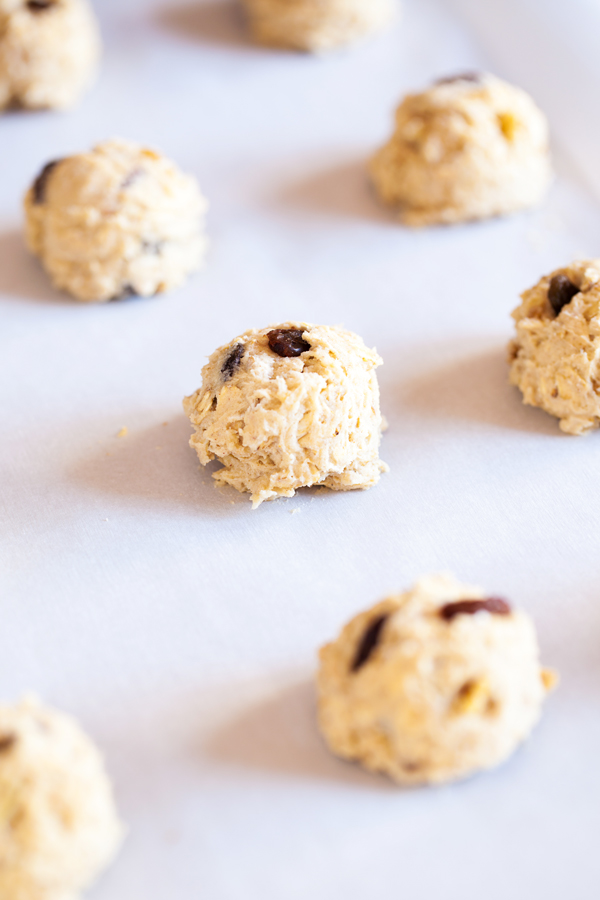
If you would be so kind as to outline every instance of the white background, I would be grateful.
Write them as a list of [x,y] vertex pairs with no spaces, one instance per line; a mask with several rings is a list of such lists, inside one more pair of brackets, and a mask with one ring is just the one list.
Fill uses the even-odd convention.
[[[579,439],[561,435],[553,418],[524,406],[507,381],[505,347],[518,294],[542,274],[578,256],[600,254],[600,211],[592,192],[596,105],[592,88],[594,4],[568,5],[581,18],[567,28],[557,1],[406,0],[400,26],[348,52],[320,59],[256,49],[247,43],[233,4],[225,0],[97,0],[107,50],[100,83],[71,114],[9,114],[0,119],[0,452],[3,532],[0,613],[0,688],[7,700],[33,688],[48,701],[77,715],[104,749],[130,835],[120,859],[92,893],[93,900],[359,900],[378,896],[454,900],[586,900],[596,894],[600,870],[597,837],[600,824],[600,608],[597,578],[600,522],[599,434]],[[545,662],[559,668],[563,679],[531,741],[500,770],[445,789],[404,791],[329,756],[315,730],[312,682],[316,650],[353,614],[424,573],[446,569],[528,609],[537,619]],[[180,399],[198,387],[206,355],[245,329],[290,318],[347,326],[382,353],[382,408],[390,424],[381,449],[392,471],[366,493],[308,492],[252,510],[247,497],[213,486],[210,471],[199,471]],[[205,270],[169,297],[85,307],[57,293],[23,247],[21,196],[41,165],[115,134],[156,145],[198,178],[209,200],[212,247]],[[393,109],[403,94],[447,73],[485,67],[529,87],[550,114],[559,177],[542,209],[500,221],[411,233],[378,207],[365,182],[365,160],[390,133]]]

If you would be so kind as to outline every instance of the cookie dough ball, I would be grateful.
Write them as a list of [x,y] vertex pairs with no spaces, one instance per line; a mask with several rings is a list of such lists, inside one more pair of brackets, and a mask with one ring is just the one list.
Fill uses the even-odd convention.
[[548,127],[545,117],[525,92],[490,75],[467,74],[439,82],[423,93],[407,96],[397,110],[395,134],[371,161],[371,175],[380,199],[398,210],[402,221],[409,225],[417,226],[443,223],[447,224],[507,214],[539,203],[548,188],[552,175],[548,144]]
[[0,109],[10,106],[30,108],[64,108],[73,105],[95,78],[100,54],[100,35],[89,0],[0,0]]
[[318,682],[320,727],[330,748],[337,756],[356,761],[371,770],[385,773],[401,784],[438,783],[459,779],[501,763],[526,739],[539,719],[544,698],[556,677],[540,667],[536,634],[530,618],[498,598],[487,598],[479,589],[461,584],[450,576],[433,576],[420,580],[412,590],[387,599],[353,618],[336,641],[321,649]]
[[124,831],[117,815],[111,788],[99,752],[73,719],[57,711],[41,706],[36,700],[28,699],[15,706],[0,706],[0,896],[9,900],[75,900],[113,858],[122,843]]
[[92,151],[49,163],[42,171],[26,195],[25,202],[27,243],[31,251],[40,258],[55,285],[83,301],[105,301],[129,295],[151,296],[178,286],[202,263],[207,243],[204,231],[204,216],[207,206],[194,178],[183,174],[173,163],[158,153],[132,142],[121,140],[110,140],[95,147]]
[[585,260],[575,262],[544,277],[533,287],[522,294],[522,303],[512,313],[516,323],[516,336],[509,346],[510,382],[521,390],[525,404],[539,407],[559,419],[560,429],[577,436],[600,426],[600,260]]
[[351,43],[385,26],[391,21],[396,7],[395,0],[243,0],[249,18],[251,33],[256,41],[266,45],[318,53]]
[[184,401],[184,409],[196,431],[190,441],[203,466],[216,457],[224,466],[212,476],[219,482],[229,484],[241,492],[250,492],[255,507],[265,500],[280,496],[291,497],[298,488],[319,485],[335,490],[365,489],[377,483],[386,466],[378,459],[382,426],[376,368],[382,361],[376,352],[367,348],[358,336],[341,328],[291,322],[247,332],[215,351],[203,371],[203,386]]

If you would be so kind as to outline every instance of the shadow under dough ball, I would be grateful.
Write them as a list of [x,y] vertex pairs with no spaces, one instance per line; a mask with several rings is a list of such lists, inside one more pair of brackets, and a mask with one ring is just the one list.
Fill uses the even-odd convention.
[[110,784],[99,752],[73,719],[55,710],[44,707],[35,699],[27,699],[14,706],[0,705],[0,896],[6,900],[13,898],[76,898],[114,858],[123,840],[124,828],[119,820]]
[[441,783],[461,779],[504,762],[529,735],[540,717],[543,701],[556,680],[555,673],[541,668],[535,630],[530,618],[500,598],[487,596],[477,588],[461,584],[449,575],[423,577],[411,590],[387,599],[350,620],[337,639],[321,649],[318,677],[318,711],[320,728],[333,754],[357,762],[370,770],[384,773],[401,784]]
[[201,266],[207,246],[204,221],[207,204],[194,178],[181,172],[175,164],[157,152],[129,141],[115,139],[98,145],[91,151],[48,163],[37,177],[25,198],[27,246],[41,261],[55,285],[82,301],[106,301],[133,295],[150,296],[167,291],[183,283],[189,274]]
[[101,39],[95,16],[88,0],[0,0],[0,110],[11,106],[27,108],[65,108],[74,105],[96,77],[101,50]]
[[580,435],[600,427],[600,260],[580,260],[544,276],[536,285],[522,294],[522,302],[512,313],[516,327],[516,336],[509,345],[510,383],[518,387],[523,394],[523,403],[541,408],[558,419],[561,430],[572,435]]
[[224,466],[212,476],[242,492],[250,492],[255,507],[265,500],[281,496],[290,497],[301,487],[321,485],[337,491],[367,488],[377,483],[386,466],[378,457],[382,426],[376,368],[382,362],[375,350],[368,349],[357,335],[336,327],[290,322],[257,330],[250,330],[214,352],[204,368],[202,387],[184,400],[184,409],[196,431],[190,441],[203,465],[216,458]]
[[452,78],[443,79],[424,92],[406,96],[396,111],[395,132],[390,140],[373,158],[370,165],[371,178],[381,200],[396,210],[404,223],[413,226],[456,223],[507,214],[539,204],[552,179],[547,120],[526,92],[489,74],[466,73]]
[[398,6],[395,0],[242,0],[248,18],[250,30],[254,40],[264,45],[317,53],[322,53],[353,42],[383,28],[390,23]]

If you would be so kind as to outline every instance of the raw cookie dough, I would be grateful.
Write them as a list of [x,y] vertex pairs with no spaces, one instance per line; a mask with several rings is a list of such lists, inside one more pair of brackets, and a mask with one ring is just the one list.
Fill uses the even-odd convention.
[[438,783],[459,779],[501,763],[527,738],[539,718],[544,699],[556,676],[540,667],[536,634],[530,618],[496,597],[487,599],[479,589],[461,584],[448,574],[422,578],[411,590],[383,601],[352,619],[337,640],[321,649],[318,682],[320,727],[330,748],[338,756],[357,761],[372,771],[384,772],[401,784]]
[[390,22],[396,8],[395,0],[243,0],[249,19],[251,32],[255,40],[266,45],[319,53],[353,42],[382,28]]
[[522,303],[512,313],[516,323],[516,337],[509,346],[510,382],[521,390],[524,404],[540,407],[558,418],[560,427],[565,432],[578,436],[600,426],[600,260],[583,260],[554,271],[522,294]]
[[166,291],[181,284],[202,263],[207,243],[204,231],[204,216],[207,206],[194,178],[184,174],[170,161],[158,153],[132,142],[114,139],[96,146],[92,151],[47,164],[26,195],[25,202],[27,243],[31,251],[39,257],[55,285],[83,301],[105,301],[133,294],[147,296]]
[[0,705],[0,896],[5,900],[74,900],[113,859],[123,839],[124,830],[118,818],[111,787],[99,752],[73,719],[30,698],[14,706]]
[[196,431],[190,441],[203,466],[216,457],[224,466],[212,477],[243,492],[251,492],[254,508],[265,500],[279,496],[290,497],[301,487],[319,485],[335,490],[365,489],[377,483],[386,466],[378,459],[382,424],[376,368],[382,361],[375,350],[369,350],[358,336],[341,328],[290,322],[257,330],[250,330],[214,352],[203,370],[203,386],[184,401],[184,408]]
[[101,49],[100,36],[95,17],[88,0],[0,0],[0,110],[9,106],[29,108],[65,108],[74,104],[95,78]]
[[397,110],[395,134],[373,159],[369,168],[375,187],[382,201],[398,209],[402,222],[414,226],[458,222],[506,214],[535,205],[542,199],[552,178],[546,118],[525,92],[489,74],[468,73],[435,84],[425,92],[407,96]]

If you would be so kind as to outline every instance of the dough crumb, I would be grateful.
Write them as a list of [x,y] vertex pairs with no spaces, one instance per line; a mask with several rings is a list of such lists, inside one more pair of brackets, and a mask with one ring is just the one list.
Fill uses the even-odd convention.
[[478,588],[463,584],[447,574],[422,578],[410,591],[389,597],[351,620],[336,640],[321,649],[318,677],[318,711],[320,728],[332,752],[345,759],[357,761],[369,770],[385,773],[401,784],[444,783],[502,764],[526,738],[539,720],[544,699],[556,682],[556,676],[540,665],[537,639],[532,619],[500,598],[488,597]]
[[121,438],[127,436],[128,432],[128,428],[124,425],[117,434],[117,437]]

